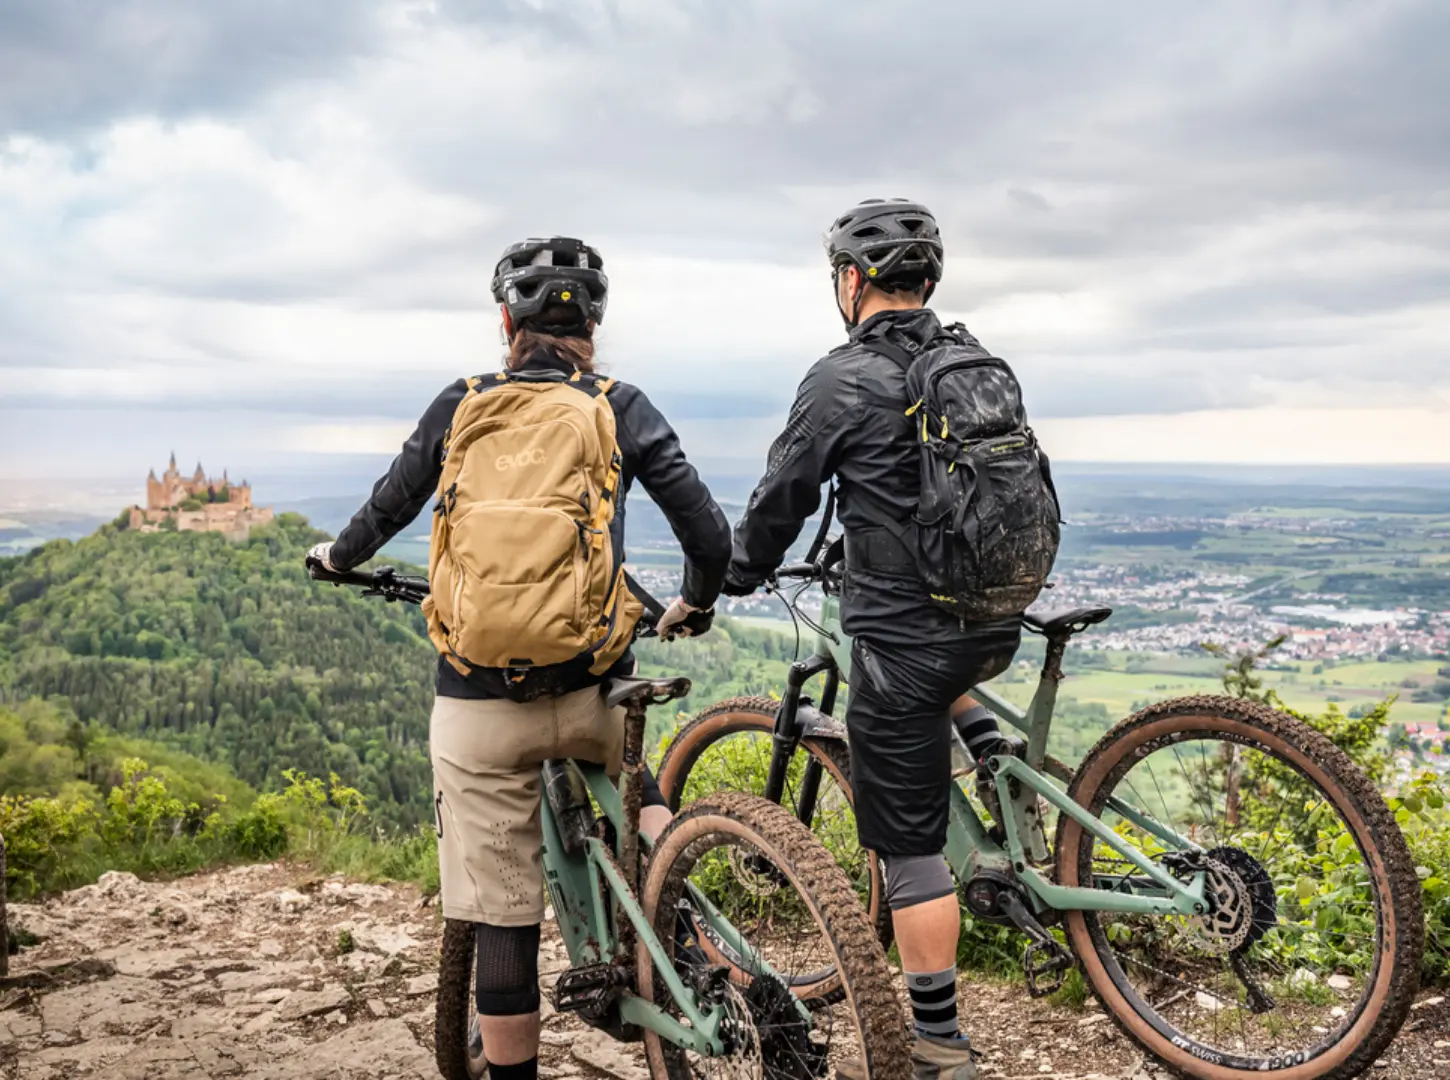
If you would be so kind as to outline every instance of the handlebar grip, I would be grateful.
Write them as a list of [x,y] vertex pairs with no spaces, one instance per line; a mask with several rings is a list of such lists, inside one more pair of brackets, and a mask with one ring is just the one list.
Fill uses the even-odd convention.
[[818,577],[820,572],[817,566],[811,563],[797,563],[795,564],[786,564],[778,568],[775,573],[776,578],[789,578],[812,579]]

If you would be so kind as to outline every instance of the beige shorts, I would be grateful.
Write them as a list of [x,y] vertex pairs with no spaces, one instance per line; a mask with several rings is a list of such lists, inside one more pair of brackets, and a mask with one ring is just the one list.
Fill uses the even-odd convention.
[[541,922],[545,909],[541,854],[541,763],[547,759],[568,757],[604,763],[614,775],[620,768],[623,744],[623,709],[608,710],[600,687],[592,687],[556,698],[543,698],[524,704],[503,700],[472,700],[436,697],[430,725],[430,750],[433,769],[443,913],[448,918],[506,926],[526,926]]

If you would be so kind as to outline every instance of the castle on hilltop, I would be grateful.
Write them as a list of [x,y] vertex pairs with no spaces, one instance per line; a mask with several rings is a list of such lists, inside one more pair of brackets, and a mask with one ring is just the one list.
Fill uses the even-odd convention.
[[130,528],[144,533],[164,530],[220,532],[232,539],[245,539],[253,527],[270,523],[275,518],[271,507],[253,507],[250,486],[245,480],[238,484],[232,483],[225,470],[220,481],[207,477],[199,462],[192,477],[184,477],[178,472],[174,451],[167,469],[159,479],[152,468],[147,480],[146,507],[132,506],[129,516]]

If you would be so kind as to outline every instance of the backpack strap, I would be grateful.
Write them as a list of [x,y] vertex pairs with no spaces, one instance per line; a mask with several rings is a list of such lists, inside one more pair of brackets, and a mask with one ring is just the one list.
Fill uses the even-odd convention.
[[900,367],[904,373],[910,370],[915,362],[916,357],[905,348],[885,339],[883,335],[873,335],[863,339],[857,343],[860,347],[890,359]]

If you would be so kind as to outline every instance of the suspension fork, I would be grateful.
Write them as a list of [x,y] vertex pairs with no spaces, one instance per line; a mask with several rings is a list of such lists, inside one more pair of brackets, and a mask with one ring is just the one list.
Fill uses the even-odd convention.
[[[769,801],[781,803],[789,767],[805,729],[800,712],[802,705],[802,688],[809,679],[822,672],[828,672],[820,711],[829,714],[833,707],[840,678],[830,656],[816,656],[807,660],[794,662],[788,672],[786,689],[777,713],[772,739],[773,748],[764,794]],[[799,819],[808,826],[813,818],[823,767],[813,756],[807,762],[795,811]]]

